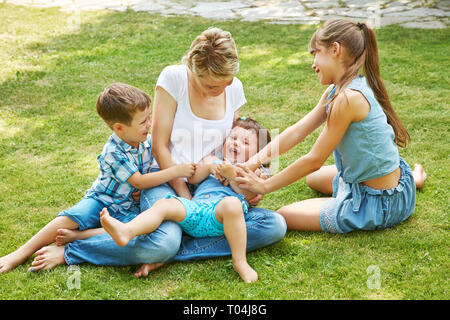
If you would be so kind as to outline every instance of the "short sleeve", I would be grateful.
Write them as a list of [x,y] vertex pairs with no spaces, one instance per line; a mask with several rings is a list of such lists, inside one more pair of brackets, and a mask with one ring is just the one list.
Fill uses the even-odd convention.
[[240,109],[242,105],[244,105],[247,101],[245,97],[243,85],[241,81],[237,78],[235,77],[230,87],[231,91],[230,92],[231,97],[230,98],[230,102],[233,112],[235,112]]
[[115,179],[122,183],[126,182],[129,178],[132,175],[138,170],[137,166],[124,154],[118,151],[114,151],[106,154],[103,158],[104,165],[109,166],[112,174]]
[[166,90],[177,102],[180,100],[180,85],[184,82],[182,81],[181,68],[179,68],[183,66],[172,65],[164,68],[160,74],[157,81],[155,88],[159,86]]

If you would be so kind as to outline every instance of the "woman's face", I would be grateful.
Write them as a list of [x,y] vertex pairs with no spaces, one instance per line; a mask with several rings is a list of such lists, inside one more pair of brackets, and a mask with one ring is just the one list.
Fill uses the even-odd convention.
[[203,94],[208,95],[206,96],[216,97],[222,94],[227,86],[231,85],[233,81],[234,76],[230,76],[226,78],[219,80],[211,78],[209,75],[201,75],[199,76],[192,73],[196,86],[201,90]]

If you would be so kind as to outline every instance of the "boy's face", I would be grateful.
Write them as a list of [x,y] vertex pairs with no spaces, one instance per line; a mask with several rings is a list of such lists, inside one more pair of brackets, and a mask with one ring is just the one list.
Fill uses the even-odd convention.
[[130,125],[123,124],[119,124],[119,127],[115,127],[115,130],[121,139],[133,147],[138,148],[140,142],[143,142],[147,140],[147,136],[149,132],[151,125],[151,119],[150,115],[151,111],[149,107],[142,111],[137,110],[134,115],[132,121]]
[[238,126],[233,128],[230,134],[225,141],[222,151],[223,158],[233,164],[246,162],[250,157],[257,153],[258,145],[258,138],[256,133],[252,130],[248,130]]

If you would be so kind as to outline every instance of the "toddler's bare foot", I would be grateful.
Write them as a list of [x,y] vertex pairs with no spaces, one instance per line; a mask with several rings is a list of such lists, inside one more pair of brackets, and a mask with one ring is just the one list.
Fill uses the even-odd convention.
[[32,267],[29,268],[28,271],[31,272],[42,270],[49,270],[54,268],[59,265],[65,264],[64,253],[64,246],[48,246],[41,249],[36,252],[37,255],[32,263]]
[[236,174],[234,168],[232,164],[226,161],[224,161],[219,167],[219,173],[224,177],[227,179],[233,181],[236,176]]
[[69,243],[75,240],[79,240],[80,239],[79,235],[81,231],[77,230],[69,229],[58,229],[57,231],[57,235],[55,239],[56,244],[59,246],[66,245],[64,244]]
[[110,216],[108,211],[105,207],[100,214],[100,220],[101,224],[105,230],[113,239],[119,246],[126,246],[132,238],[125,224]]
[[27,260],[27,256],[22,254],[21,255],[20,249],[0,258],[0,274],[5,273],[13,269]]
[[144,264],[138,269],[134,275],[138,278],[144,276],[144,277],[148,276],[149,272],[150,272],[159,268],[165,264],[161,263],[152,263],[150,264]]
[[422,165],[420,164],[415,164],[414,167],[414,169],[412,173],[414,178],[414,181],[416,185],[416,188],[419,189],[423,187],[427,178],[427,175],[424,170]]
[[258,275],[254,269],[245,261],[240,261],[242,262],[233,262],[233,266],[236,271],[238,272],[244,282],[248,283],[255,282],[258,280]]

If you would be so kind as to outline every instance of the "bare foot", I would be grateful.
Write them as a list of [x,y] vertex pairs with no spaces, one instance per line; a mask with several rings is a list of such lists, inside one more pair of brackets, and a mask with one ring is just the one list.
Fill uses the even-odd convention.
[[33,266],[28,269],[29,272],[31,272],[42,270],[49,270],[54,268],[59,265],[66,264],[64,257],[64,246],[48,246],[44,247],[36,252],[37,255],[31,265]]
[[61,246],[76,240],[80,239],[79,235],[80,231],[75,229],[58,229],[57,231],[57,235],[55,239],[56,245]]
[[258,279],[258,275],[254,269],[245,261],[241,261],[243,262],[233,262],[233,266],[236,271],[238,272],[244,282],[249,283],[256,282]]
[[0,258],[0,274],[5,273],[13,269],[27,260],[28,256],[21,253],[19,249],[5,256]]
[[144,264],[138,269],[134,275],[137,278],[144,276],[144,277],[148,276],[149,272],[150,272],[159,268],[165,264],[161,263],[153,263],[151,264]]
[[227,179],[231,181],[233,181],[236,176],[236,174],[233,166],[230,162],[224,161],[223,163],[219,165],[218,169],[220,174]]
[[126,224],[125,224],[110,216],[108,210],[104,207],[100,214],[100,220],[101,224],[106,231],[119,246],[126,246],[132,238],[130,234],[127,229]]
[[419,189],[423,187],[427,178],[427,175],[424,170],[422,165],[420,164],[415,164],[414,167],[414,169],[412,173],[414,178],[414,181],[416,185],[416,188]]

